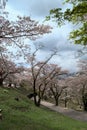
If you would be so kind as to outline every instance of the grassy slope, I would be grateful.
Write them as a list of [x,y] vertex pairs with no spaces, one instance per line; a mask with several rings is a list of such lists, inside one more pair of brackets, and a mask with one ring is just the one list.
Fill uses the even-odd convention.
[[[22,94],[15,90],[11,89],[7,91],[5,89],[1,88],[0,89],[0,108],[4,109],[3,110],[2,115],[3,113],[3,118],[2,122],[0,119],[0,130],[87,130],[87,123],[85,122],[76,121],[74,120],[57,113],[49,110],[45,108],[38,108],[33,105],[34,104]],[[15,97],[19,97],[20,101],[15,101],[14,99]]]

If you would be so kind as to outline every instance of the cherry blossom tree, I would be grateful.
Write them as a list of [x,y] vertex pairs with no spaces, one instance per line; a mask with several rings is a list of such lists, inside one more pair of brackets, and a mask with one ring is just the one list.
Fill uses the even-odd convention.
[[[50,87],[49,88],[50,84],[50,83],[52,80],[56,75],[60,75],[61,74],[60,69],[61,68],[57,66],[59,65],[53,64],[45,64],[41,70],[40,74],[39,75],[39,84],[36,85],[40,88],[38,88],[39,92],[38,90],[39,99],[39,103],[42,98],[43,100],[44,94],[46,94],[47,93]],[[45,62],[41,62],[43,63],[40,63],[40,68],[41,66],[41,65]]]
[[10,60],[9,61],[6,57],[2,57],[2,59],[0,56],[0,86],[4,85],[3,84],[3,81],[10,75],[12,74],[19,73],[25,69],[22,67],[17,67],[15,63]]
[[[35,40],[43,35],[47,33],[50,33],[52,28],[48,25],[38,24],[40,23],[36,21],[31,19],[30,17],[22,17],[18,16],[15,21],[11,21],[7,18],[3,16],[0,16],[0,55],[2,55],[4,57],[4,52],[7,58],[5,58],[0,57],[0,84],[2,84],[4,79],[9,75],[13,73],[14,72],[16,72],[16,68],[15,67],[16,65],[9,60],[7,56],[10,54],[11,54],[12,58],[15,55],[14,59],[21,56],[23,53],[23,55],[26,59],[26,55],[29,55],[30,48],[29,43],[27,45],[25,39],[29,41],[30,40]],[[8,46],[11,46],[12,47],[11,52],[12,53],[7,53]],[[5,10],[6,2],[6,0],[5,3],[1,3]],[[15,48],[16,51],[18,46],[19,50],[15,53],[16,52],[12,49]]]
[[[59,76],[55,77],[52,81],[51,79],[50,89],[52,93],[55,100],[55,105],[58,106],[59,104],[59,100],[64,90],[65,89],[69,86],[66,86],[65,81],[63,79],[59,80],[58,77]],[[62,76],[64,72],[65,75],[66,71],[59,70],[61,71],[58,72],[61,73]],[[60,75],[61,74],[59,74],[59,75]]]
[[1,16],[0,19],[0,48],[1,46],[1,45],[5,44],[7,45],[5,46],[10,45],[13,43],[18,46],[18,47],[22,49],[24,47],[26,47],[25,43],[22,42],[26,39],[33,40],[34,40],[38,38],[42,35],[47,34],[45,33],[50,33],[52,28],[51,27],[47,25],[42,25],[44,24],[40,25],[37,21],[33,20],[32,21],[30,17],[18,17],[17,21],[12,21],[12,22],[9,20]]
[[[28,56],[28,63],[30,63],[29,66],[30,64],[30,69],[31,77],[32,85],[34,96],[34,102],[36,106],[40,106],[40,103],[41,99],[43,96],[45,89],[45,88],[47,85],[48,84],[47,81],[49,77],[45,75],[44,75],[43,71],[44,72],[47,67],[48,69],[48,63],[53,56],[56,55],[57,51],[52,52],[52,54],[45,60],[41,62],[42,61],[39,62],[36,58],[36,56],[38,52],[41,47],[36,47],[35,51],[29,55]],[[53,71],[54,73],[54,69],[52,69],[49,73],[48,75],[50,76]],[[38,98],[37,100],[36,93],[38,94]],[[44,85],[45,81],[46,83],[44,87]],[[38,93],[37,91],[38,89]]]
[[87,91],[87,75],[85,74],[79,74],[74,77],[72,77],[71,82],[70,80],[69,84],[71,88],[71,93],[72,91],[71,95],[72,99],[74,99],[75,102],[76,100],[79,106],[80,104],[80,109],[82,106],[84,110],[87,110],[87,103],[85,106],[84,97],[86,95]]

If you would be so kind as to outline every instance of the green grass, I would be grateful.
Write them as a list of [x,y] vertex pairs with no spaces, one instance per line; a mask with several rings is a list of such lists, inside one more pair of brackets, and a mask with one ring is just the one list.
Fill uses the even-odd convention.
[[[3,116],[3,120],[0,120],[0,130],[87,130],[87,122],[83,122],[77,121],[67,117],[55,112],[51,111],[50,110],[43,107],[39,108],[34,106],[33,102],[31,101],[25,96],[17,90],[11,89],[6,90],[2,88],[0,88],[0,108],[4,110],[2,112]],[[13,98],[18,97],[19,99],[19,101],[17,101]]]

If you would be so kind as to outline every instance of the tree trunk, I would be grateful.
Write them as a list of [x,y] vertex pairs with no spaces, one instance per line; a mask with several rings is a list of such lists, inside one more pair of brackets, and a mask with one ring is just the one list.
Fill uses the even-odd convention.
[[87,111],[87,93],[85,93],[82,98],[84,111]]
[[0,87],[3,86],[3,79],[1,77],[0,82]]
[[39,98],[37,102],[37,107],[40,107],[41,98]]
[[59,104],[59,97],[55,97],[55,105],[58,106]]
[[15,82],[14,85],[15,89],[17,86],[17,84]]
[[40,106],[41,98],[39,93],[38,99],[37,97],[36,84],[36,80],[34,80],[33,85],[34,98],[34,102],[35,106],[39,107]]
[[87,103],[85,104],[84,105],[84,111],[87,111]]
[[37,102],[36,95],[36,88],[35,81],[34,79],[33,86],[34,98],[34,102],[35,106],[37,106]]
[[9,82],[8,87],[11,87],[11,83],[10,84]]
[[35,106],[40,107],[40,105],[41,99],[39,98],[38,100],[35,94],[34,98],[34,102]]
[[65,99],[65,109],[67,106],[67,99]]
[[37,107],[37,101],[35,93],[34,94],[34,103]]

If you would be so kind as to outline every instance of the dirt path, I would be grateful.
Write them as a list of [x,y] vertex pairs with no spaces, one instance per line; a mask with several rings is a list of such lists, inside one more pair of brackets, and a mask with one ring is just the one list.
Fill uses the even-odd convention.
[[52,110],[60,113],[67,116],[77,120],[83,121],[87,121],[87,112],[82,112],[76,111],[72,109],[65,108],[57,106],[54,105],[54,104],[44,101],[42,101],[41,104],[42,105]]

